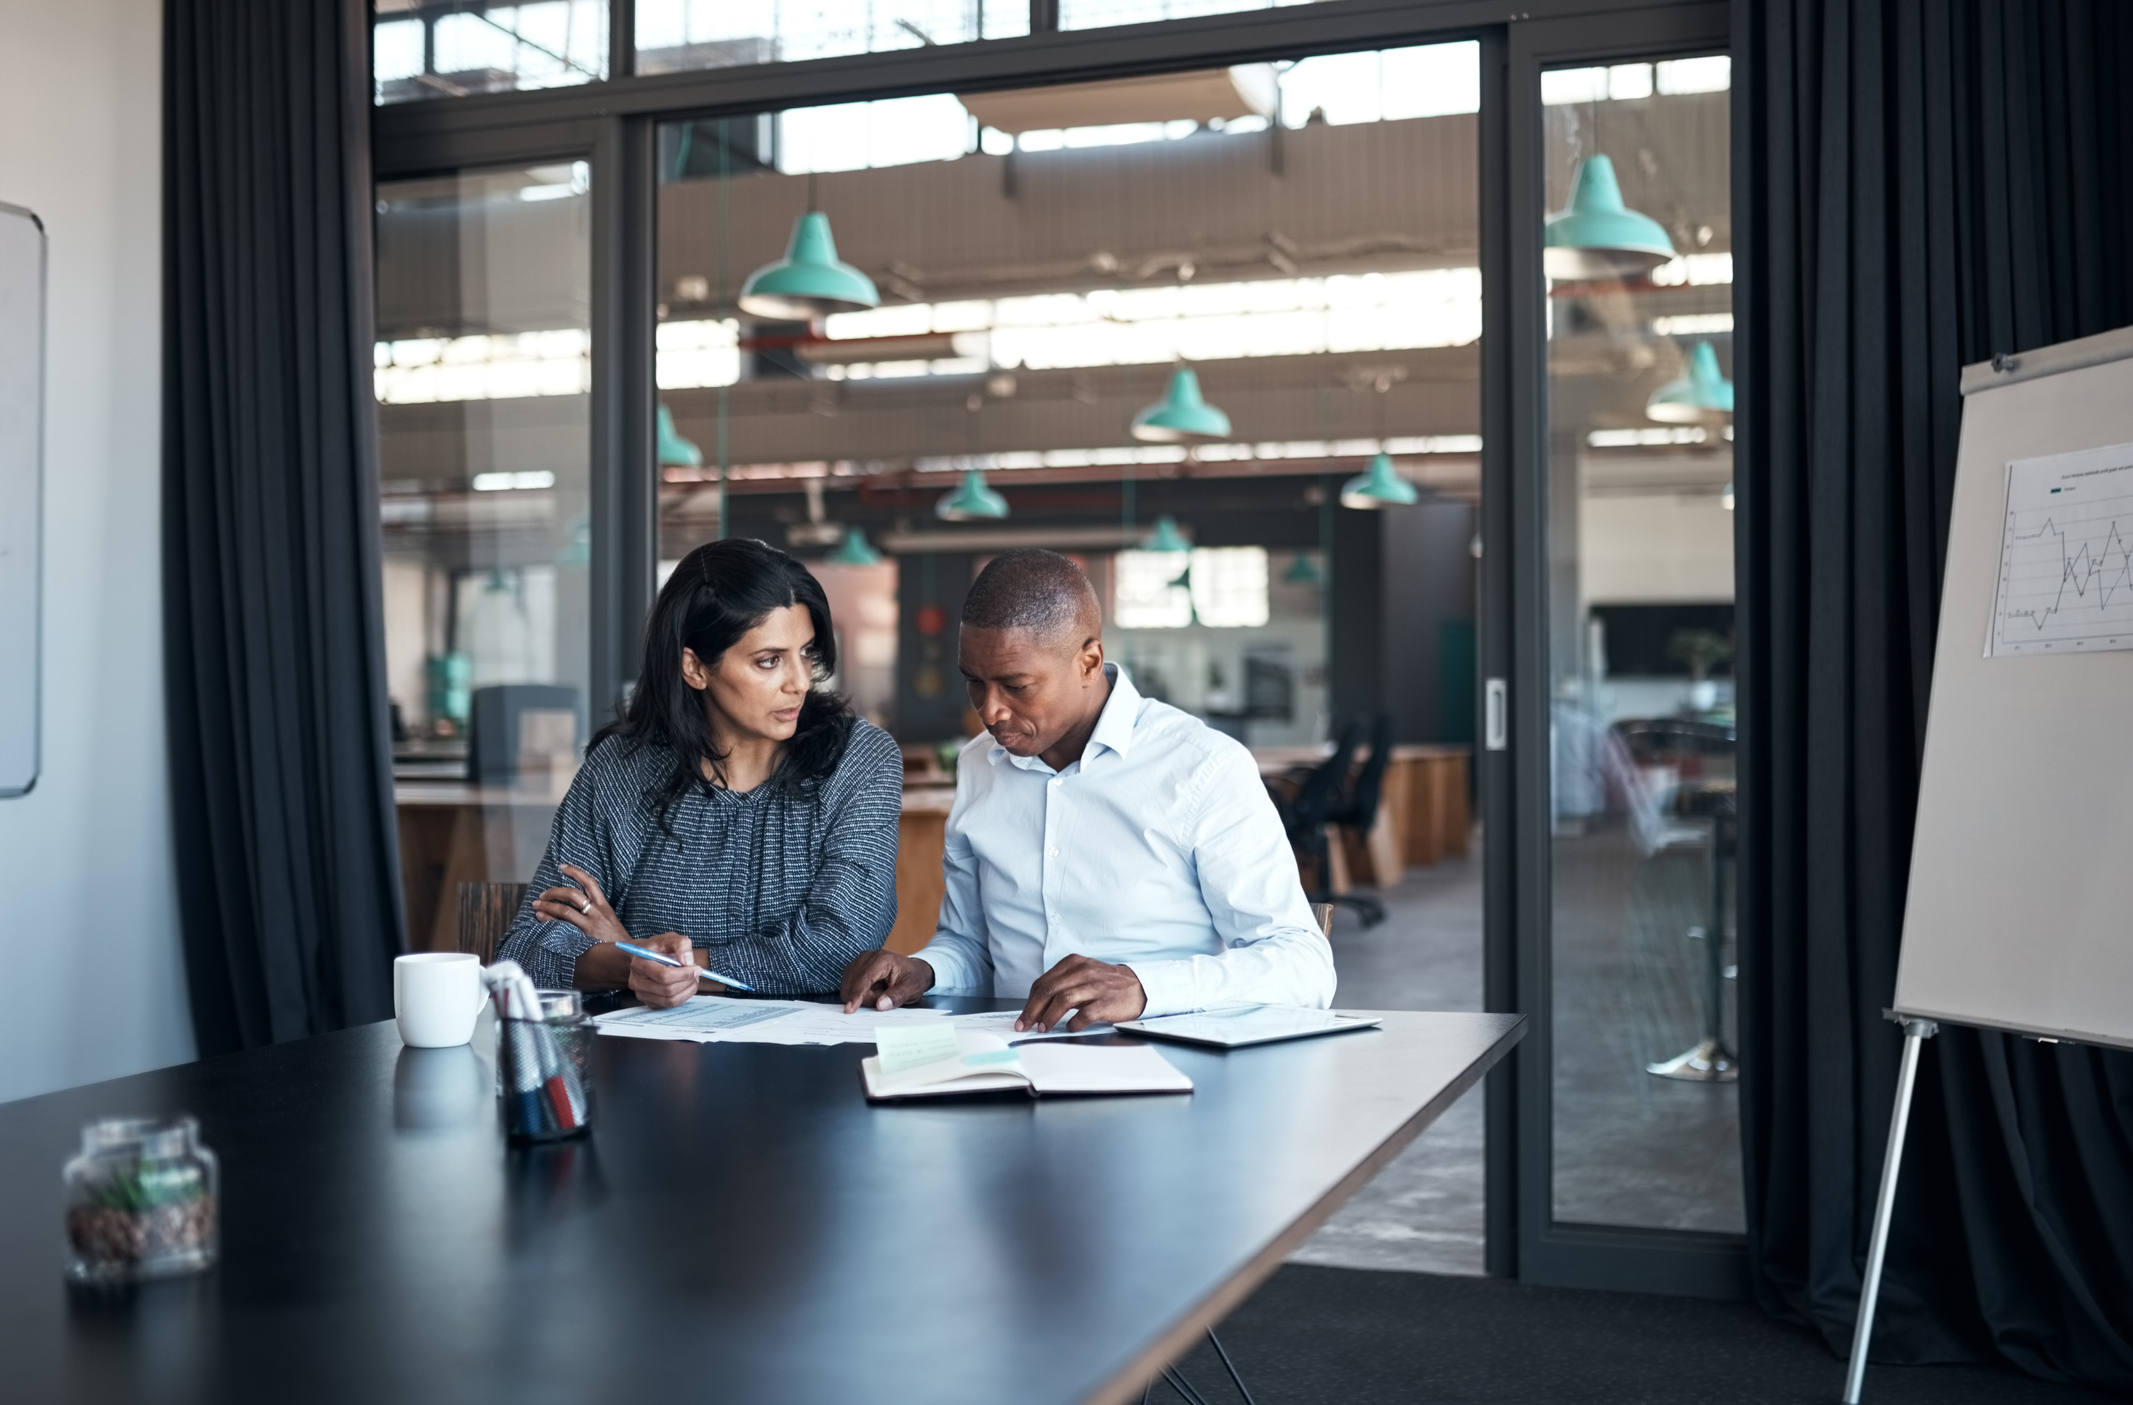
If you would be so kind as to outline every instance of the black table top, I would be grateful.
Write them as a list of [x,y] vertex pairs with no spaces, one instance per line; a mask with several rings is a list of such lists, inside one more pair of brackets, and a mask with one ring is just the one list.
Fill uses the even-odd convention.
[[[1143,1380],[1255,1287],[1307,1234],[1504,1054],[1524,1031],[1516,1015],[1389,1013],[1381,1030],[1225,1052],[1161,1046],[1198,1086],[1192,1096],[972,1100],[877,1106],[864,1102],[856,1064],[871,1046],[792,1047],[599,1039],[596,1130],[586,1143],[510,1149],[498,1130],[483,1031],[473,1049],[405,1051],[389,1023],[0,1105],[0,1395],[11,1401],[599,1402],[1083,1402],[1138,1398]],[[61,1167],[96,1116],[193,1112],[222,1163],[222,1264],[209,1274],[106,1297],[65,1286]]]

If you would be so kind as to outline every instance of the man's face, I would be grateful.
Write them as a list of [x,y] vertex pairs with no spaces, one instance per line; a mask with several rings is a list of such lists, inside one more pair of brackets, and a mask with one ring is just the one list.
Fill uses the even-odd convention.
[[1040,756],[1101,709],[1105,695],[1100,637],[1077,643],[1075,630],[1049,638],[1027,629],[991,629],[964,625],[959,634],[959,667],[965,676],[970,704],[998,744],[1015,756]]

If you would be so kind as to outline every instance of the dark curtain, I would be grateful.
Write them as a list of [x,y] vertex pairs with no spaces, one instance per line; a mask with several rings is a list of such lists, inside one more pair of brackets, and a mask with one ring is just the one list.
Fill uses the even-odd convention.
[[361,5],[334,0],[170,0],[165,12],[165,168],[163,566],[167,708],[179,886],[192,1014],[203,1055],[295,1038],[391,1015],[390,960],[402,945],[383,659],[374,435],[368,382],[372,333],[367,31]]
[[[1741,853],[1743,1112],[1749,1235],[1757,1289],[1767,1308],[1813,1324],[1838,1352],[1848,1349],[1894,1089],[1900,1034],[1880,1013],[1893,997],[1961,409],[1961,365],[2133,323],[2128,240],[2133,155],[2133,8],[2106,0],[1735,0],[1738,458],[1743,830]],[[1885,1281],[1875,1360],[1918,1362],[2002,1357],[2039,1376],[2133,1386],[2133,1056],[1951,1028],[1926,1045]]]

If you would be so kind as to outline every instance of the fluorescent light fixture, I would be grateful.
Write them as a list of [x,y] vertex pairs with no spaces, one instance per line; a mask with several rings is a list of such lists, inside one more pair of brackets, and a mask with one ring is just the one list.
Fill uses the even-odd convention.
[[545,470],[490,472],[475,475],[472,480],[473,490],[482,492],[514,490],[545,489],[552,488],[555,483],[555,473]]

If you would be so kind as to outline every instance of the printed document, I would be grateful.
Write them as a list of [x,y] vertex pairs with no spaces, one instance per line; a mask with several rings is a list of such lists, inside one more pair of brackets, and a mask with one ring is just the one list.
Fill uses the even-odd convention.
[[840,1005],[798,1001],[746,1000],[700,994],[682,1005],[668,1009],[635,1008],[595,1017],[595,1024],[601,1034],[701,1042],[761,1043],[787,1045],[825,1045],[851,1042],[872,1043],[877,1024],[940,1023],[946,1017],[938,1010],[906,1009],[884,1012],[863,1009],[847,1016]]

